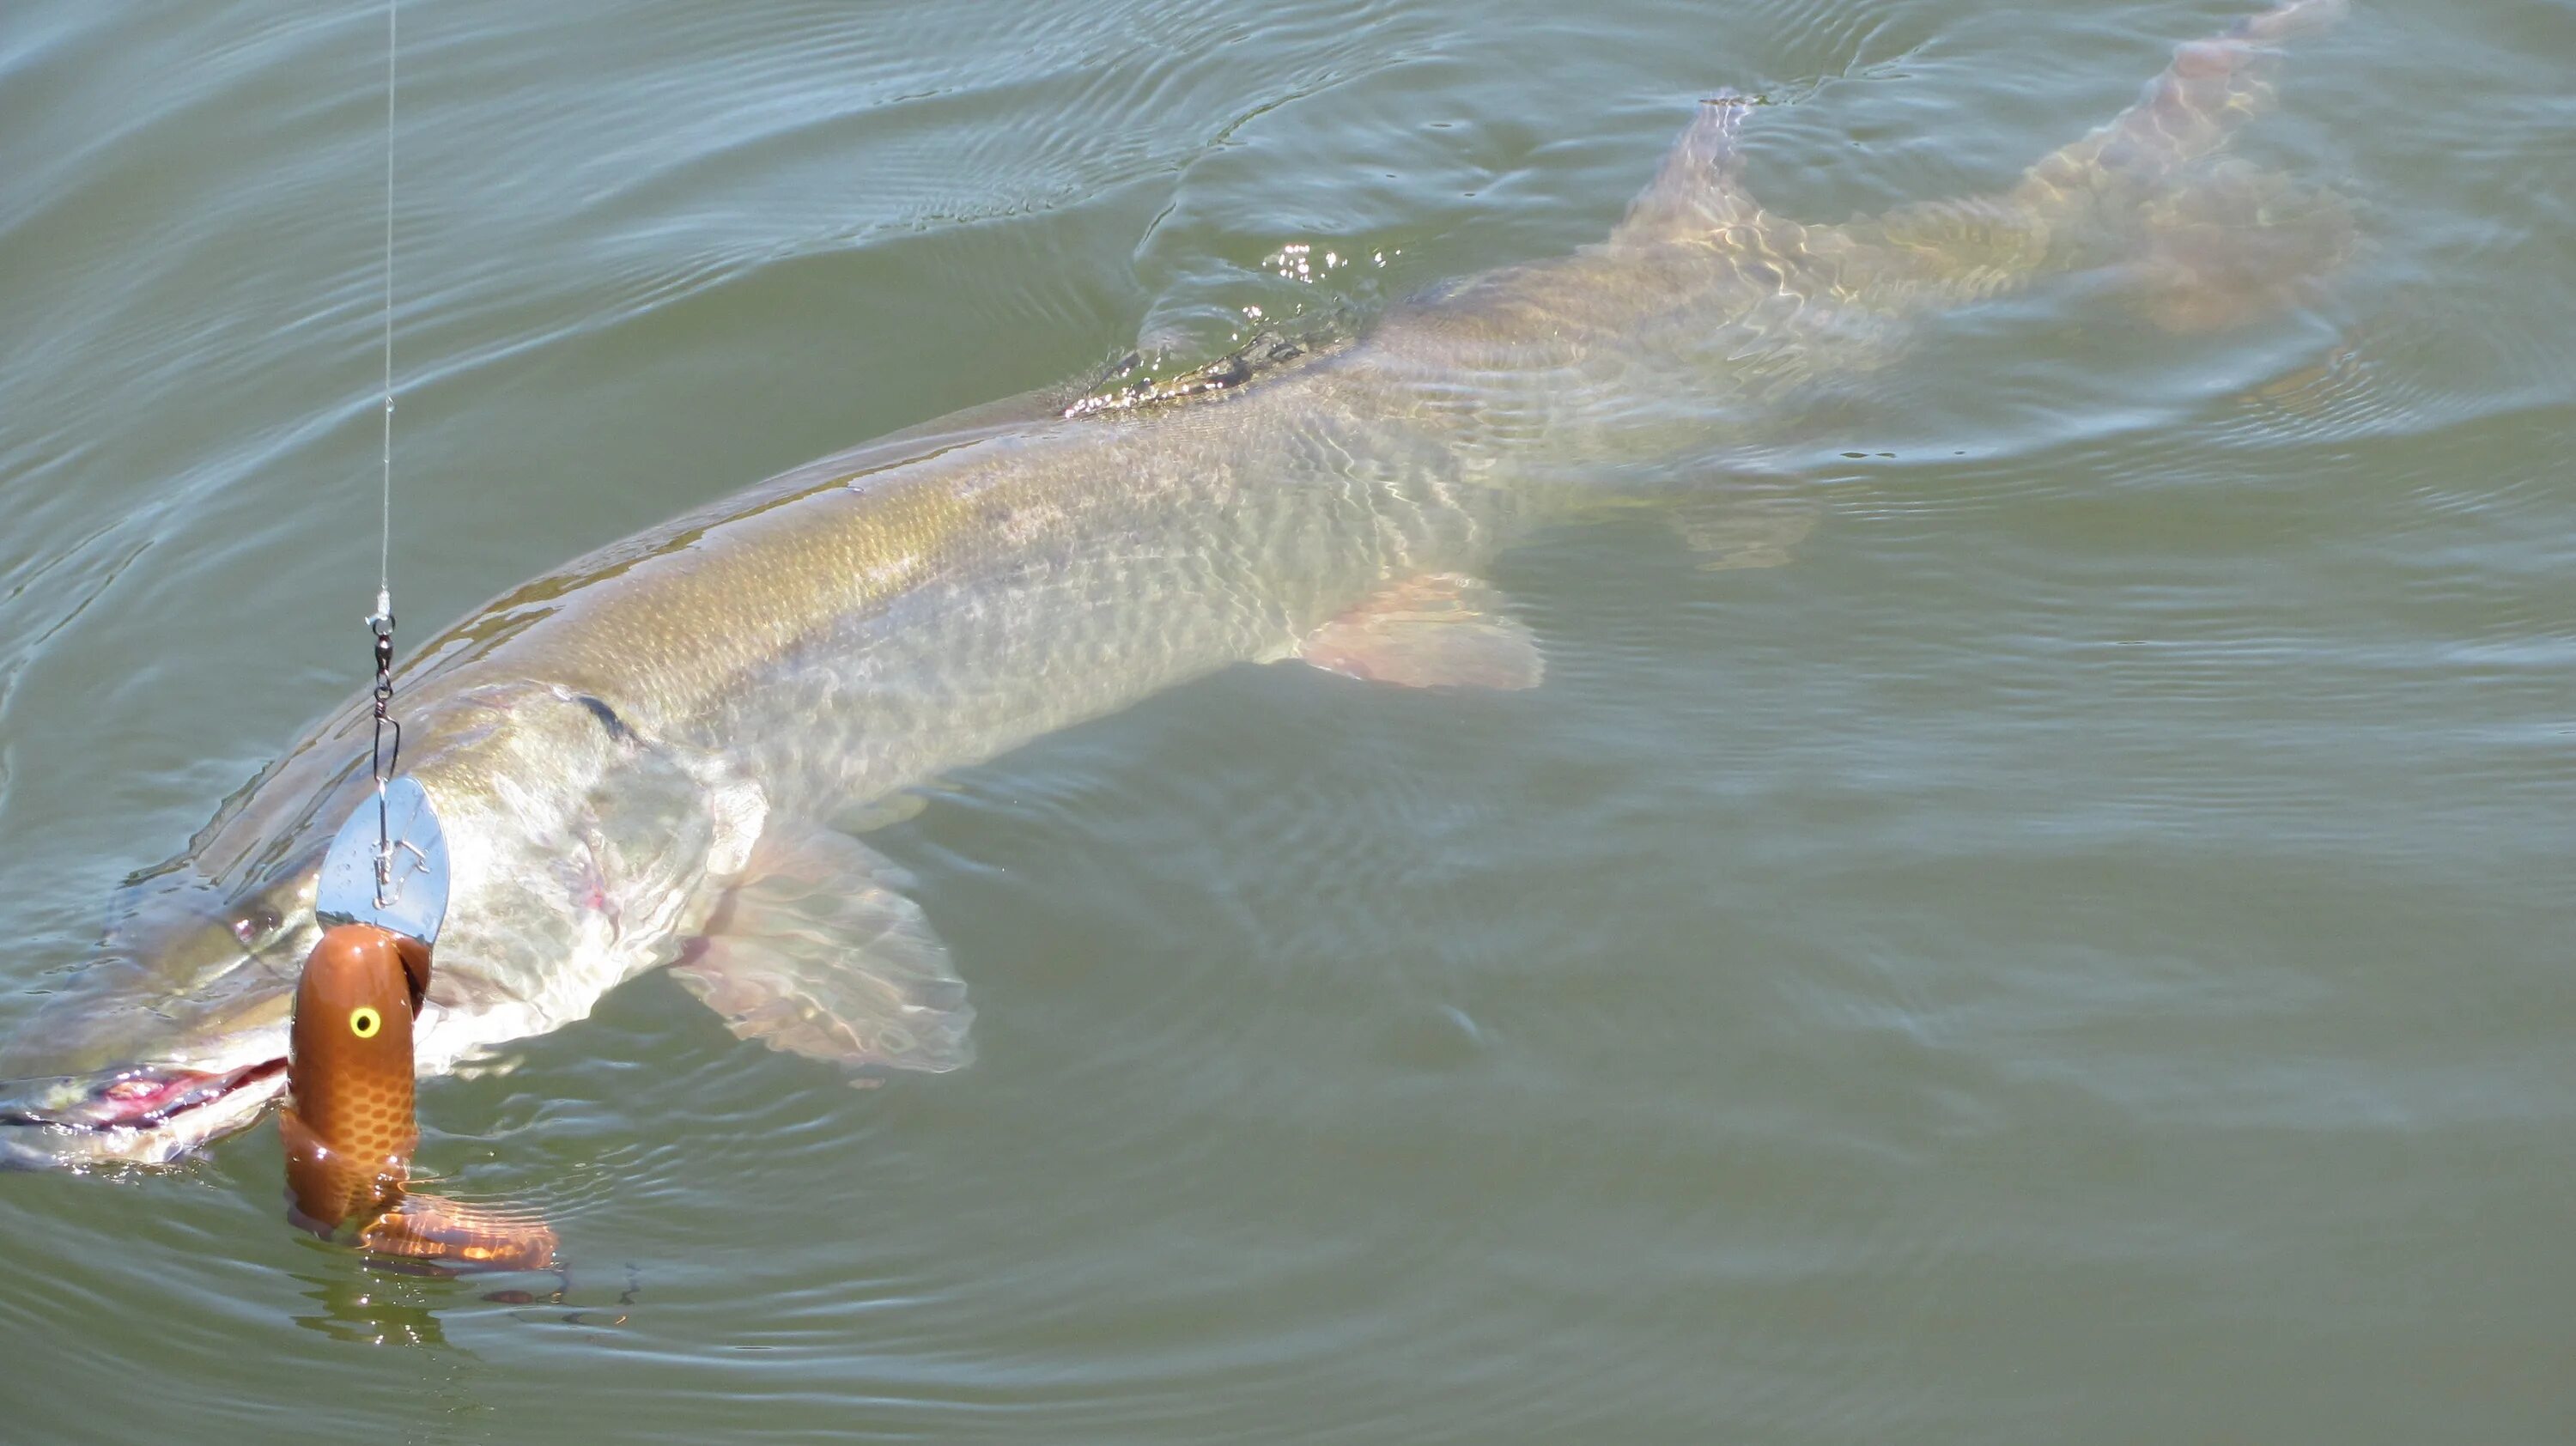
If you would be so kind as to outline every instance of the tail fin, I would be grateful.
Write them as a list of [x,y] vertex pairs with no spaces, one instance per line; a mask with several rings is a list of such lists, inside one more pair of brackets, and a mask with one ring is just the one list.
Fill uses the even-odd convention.
[[2344,0],[2291,0],[2269,11],[2244,18],[2217,37],[2182,45],[2168,69],[2148,84],[2142,98],[2103,127],[2035,163],[2006,197],[2007,205],[2064,230],[2119,220],[2185,181],[2187,166],[2222,149],[2241,125],[2272,108],[2278,57],[2275,42],[2325,27],[2345,13]]
[[2003,194],[1901,208],[1863,229],[1913,263],[1902,269],[1952,295],[1992,295],[2047,272],[2124,262],[2133,269],[2147,312],[2159,322],[2183,330],[2218,324],[2287,294],[2341,260],[2351,243],[2351,220],[2340,198],[2241,163],[2214,159],[2242,125],[2271,108],[2279,41],[2324,27],[2344,14],[2346,0],[2290,0],[2240,21],[2217,37],[2183,45],[2138,101],[2101,128],[2037,161]]

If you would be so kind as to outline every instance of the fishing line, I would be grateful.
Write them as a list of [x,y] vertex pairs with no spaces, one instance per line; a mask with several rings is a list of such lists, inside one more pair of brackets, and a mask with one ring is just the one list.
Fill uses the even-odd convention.
[[387,0],[384,243],[382,317],[383,382],[379,586],[374,612],[366,621],[373,638],[375,678],[372,694],[374,735],[371,757],[379,836],[374,865],[377,907],[384,908],[393,903],[394,842],[386,787],[399,766],[401,727],[388,713],[393,690],[391,670],[395,621],[390,593],[390,556],[392,480],[392,432],[395,397],[393,375],[395,196],[395,135],[398,38],[398,0]]
[[385,154],[385,191],[382,329],[383,384],[383,431],[380,530],[380,575],[376,613],[390,617],[389,566],[392,486],[393,346],[395,187],[395,121],[398,0],[387,0],[387,40]]

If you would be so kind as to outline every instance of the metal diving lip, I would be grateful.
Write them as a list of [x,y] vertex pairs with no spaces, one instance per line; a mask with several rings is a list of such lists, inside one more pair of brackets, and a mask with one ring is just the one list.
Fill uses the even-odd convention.
[[[427,793],[416,780],[405,774],[385,783],[381,800],[367,797],[338,830],[321,863],[315,902],[317,918],[326,927],[348,923],[370,924],[434,945],[449,897],[449,857],[445,838]],[[385,878],[378,877],[380,842],[390,843]]]

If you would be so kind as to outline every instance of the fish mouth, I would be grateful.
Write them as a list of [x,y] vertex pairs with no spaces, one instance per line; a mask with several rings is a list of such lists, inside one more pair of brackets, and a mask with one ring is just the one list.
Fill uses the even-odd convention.
[[222,1071],[156,1065],[130,1068],[103,1075],[19,1081],[0,1087],[0,1168],[84,1168],[114,1164],[156,1165],[170,1162],[211,1138],[249,1124],[287,1085],[287,1059],[277,1056]]

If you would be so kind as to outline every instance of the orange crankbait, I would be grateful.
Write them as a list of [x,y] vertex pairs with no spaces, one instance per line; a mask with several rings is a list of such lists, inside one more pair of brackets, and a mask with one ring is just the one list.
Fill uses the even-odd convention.
[[373,1253],[487,1268],[542,1268],[551,1262],[557,1242],[553,1230],[533,1216],[462,1204],[406,1191],[409,1162],[416,1145],[413,1027],[430,975],[430,948],[418,940],[371,924],[345,923],[328,928],[308,959],[296,994],[289,1055],[290,1103],[281,1117],[291,1214],[298,1224],[330,1237],[352,1228],[357,1245]]

